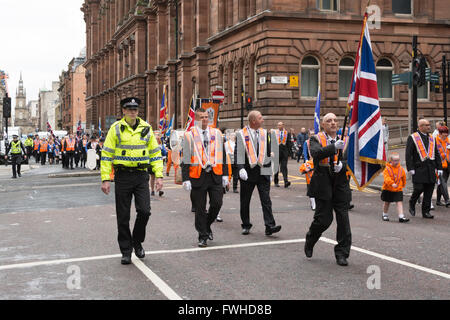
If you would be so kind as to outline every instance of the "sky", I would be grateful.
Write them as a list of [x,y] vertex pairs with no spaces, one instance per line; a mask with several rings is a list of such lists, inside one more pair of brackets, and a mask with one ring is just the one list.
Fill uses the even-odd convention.
[[58,81],[62,71],[67,69],[69,63],[74,57],[78,57],[86,43],[85,24],[80,8],[85,0],[0,0],[0,70],[4,70],[9,76],[8,83],[9,95],[12,99],[12,105],[15,106],[15,96],[21,72],[28,101],[38,99],[38,95],[41,88],[51,89],[53,81]]

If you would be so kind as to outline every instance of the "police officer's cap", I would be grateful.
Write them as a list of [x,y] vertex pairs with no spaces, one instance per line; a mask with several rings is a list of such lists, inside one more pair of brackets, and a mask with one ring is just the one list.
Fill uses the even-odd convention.
[[13,135],[12,137],[14,138],[18,138],[18,135],[14,134]]
[[130,97],[128,98],[122,99],[120,102],[121,107],[124,108],[134,109],[138,109],[141,103],[141,100],[138,98],[134,97]]

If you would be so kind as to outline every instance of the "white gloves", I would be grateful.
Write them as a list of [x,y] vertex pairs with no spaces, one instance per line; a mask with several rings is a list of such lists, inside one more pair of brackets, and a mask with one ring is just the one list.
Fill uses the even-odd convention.
[[222,176],[222,184],[225,189],[228,184],[229,183],[228,176]]
[[338,149],[342,149],[340,150],[344,149],[344,145],[345,145],[343,140],[337,140],[335,143],[335,148]]
[[442,176],[443,172],[443,170],[437,170],[437,173],[439,177]]
[[450,144],[448,144],[446,148],[449,149],[450,149]]
[[[340,161],[339,160],[338,165],[337,163],[334,167],[334,172],[337,173],[341,171],[343,166],[342,162]],[[341,141],[340,139],[339,141]]]
[[243,179],[241,180],[245,181],[249,178],[248,177],[247,173],[245,169],[241,169],[239,172],[240,179]]
[[184,181],[183,183],[183,187],[186,191],[190,191],[192,190],[192,186],[190,181]]
[[412,175],[416,174],[415,173],[415,170],[411,170],[408,172]]

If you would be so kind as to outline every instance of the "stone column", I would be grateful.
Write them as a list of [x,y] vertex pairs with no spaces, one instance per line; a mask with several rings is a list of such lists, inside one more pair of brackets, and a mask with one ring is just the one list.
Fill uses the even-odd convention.
[[157,52],[158,60],[157,65],[165,65],[167,61],[168,55],[168,46],[167,42],[168,40],[167,31],[168,27],[167,16],[167,6],[162,3],[158,3],[157,12],[158,39],[158,48]]

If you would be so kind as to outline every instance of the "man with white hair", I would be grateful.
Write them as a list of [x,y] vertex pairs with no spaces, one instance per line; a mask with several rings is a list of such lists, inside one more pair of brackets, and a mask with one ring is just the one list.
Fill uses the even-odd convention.
[[264,121],[263,117],[259,111],[253,110],[248,115],[248,125],[242,129],[238,131],[237,136],[234,158],[239,172],[240,182],[240,214],[242,222],[242,235],[248,235],[252,226],[250,222],[250,201],[255,187],[257,187],[262,207],[265,227],[265,235],[269,236],[281,230],[281,225],[276,225],[272,211],[272,203],[270,197],[270,182],[272,174],[271,161],[271,141],[275,141],[276,137],[275,134],[268,134],[267,130],[261,128]]
[[304,248],[305,254],[308,258],[312,257],[314,245],[319,239],[323,232],[326,231],[331,224],[333,219],[333,210],[335,210],[337,226],[337,244],[334,249],[337,264],[341,266],[348,266],[347,258],[349,257],[351,242],[351,233],[348,213],[351,194],[349,183],[346,173],[347,160],[346,152],[340,160],[339,152],[343,152],[345,143],[337,137],[337,127],[336,115],[329,113],[323,117],[322,125],[323,131],[311,137],[309,142],[311,156],[314,162],[314,172],[310,184],[311,196],[315,197],[316,207],[313,221],[307,234]]

